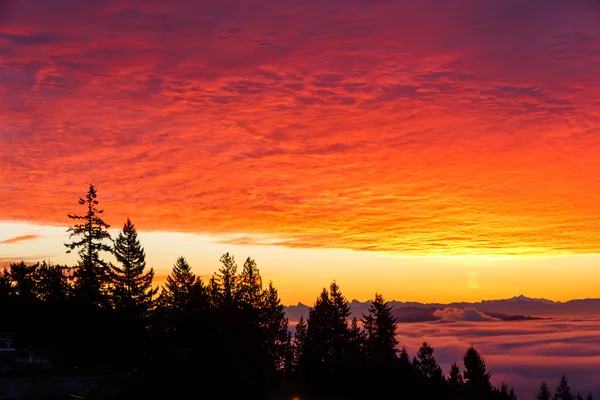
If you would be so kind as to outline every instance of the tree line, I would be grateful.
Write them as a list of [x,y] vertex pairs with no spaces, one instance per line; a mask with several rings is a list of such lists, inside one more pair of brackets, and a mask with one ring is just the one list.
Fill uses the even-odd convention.
[[[145,251],[138,238],[135,225],[128,219],[113,241],[98,205],[96,188],[90,184],[89,192],[78,201],[84,213],[67,215],[74,222],[68,230],[70,242],[65,244],[68,252],[77,251],[78,263],[71,267],[65,265],[13,263],[0,274],[0,309],[2,313],[0,332],[13,332],[16,346],[50,358],[54,373],[107,375],[119,379],[121,398],[188,398],[337,399],[386,399],[515,400],[518,396],[504,384],[498,387],[493,385],[484,359],[473,346],[465,351],[461,369],[455,362],[446,375],[435,359],[433,347],[424,342],[412,360],[405,347],[399,348],[392,309],[381,294],[376,293],[365,316],[350,320],[350,304],[335,281],[321,291],[307,317],[299,319],[293,336],[277,291],[272,282],[264,284],[255,260],[247,257],[240,270],[234,257],[228,253],[221,256],[219,268],[207,282],[196,275],[184,257],[178,258],[161,289],[153,286],[154,270],[146,265]],[[540,400],[574,400],[583,398],[572,392],[563,375],[553,395],[544,381],[536,397]],[[113,254],[116,263],[104,260],[105,254]]]

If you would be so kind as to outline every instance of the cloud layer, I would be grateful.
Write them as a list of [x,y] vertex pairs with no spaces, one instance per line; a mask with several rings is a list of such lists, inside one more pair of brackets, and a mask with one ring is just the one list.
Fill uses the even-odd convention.
[[590,390],[596,397],[600,395],[600,345],[597,340],[600,330],[600,321],[596,315],[578,318],[563,317],[550,320],[523,321],[513,322],[481,321],[475,322],[456,319],[451,323],[441,324],[438,322],[399,324],[398,336],[401,345],[406,345],[410,354],[414,355],[423,341],[429,342],[435,349],[434,355],[447,374],[453,361],[461,365],[465,350],[472,345],[476,346],[484,356],[494,383],[498,385],[504,381],[515,389],[521,399],[532,400],[539,385],[544,379],[553,391],[562,374],[566,374],[572,389],[580,391],[584,396]]
[[272,235],[271,243],[285,246],[339,248],[421,254],[543,254],[596,252],[600,243],[597,230],[600,165],[595,161],[599,150],[600,7],[596,1],[455,1],[270,0],[180,1],[61,1],[26,0],[1,3],[0,33],[0,211],[1,219],[66,225],[66,212],[73,212],[90,181],[97,185],[107,219],[117,226],[129,215],[141,229],[225,234],[245,243]]

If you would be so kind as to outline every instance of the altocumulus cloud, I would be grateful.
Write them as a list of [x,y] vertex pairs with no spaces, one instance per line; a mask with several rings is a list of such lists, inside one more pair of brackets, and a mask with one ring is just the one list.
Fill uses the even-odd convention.
[[[432,0],[382,1],[290,0],[158,1],[100,2],[25,0],[5,3],[0,28],[0,108],[6,112],[0,142],[0,213],[5,220],[59,224],[91,181],[97,185],[109,223],[131,217],[145,229],[207,233],[279,234],[278,245],[297,247],[331,247],[419,254],[511,254],[586,253],[598,249],[600,237],[593,233],[600,187],[591,177],[600,175],[598,98],[600,69],[600,27],[596,2],[498,0],[490,2]],[[52,196],[33,195],[52,191]]]

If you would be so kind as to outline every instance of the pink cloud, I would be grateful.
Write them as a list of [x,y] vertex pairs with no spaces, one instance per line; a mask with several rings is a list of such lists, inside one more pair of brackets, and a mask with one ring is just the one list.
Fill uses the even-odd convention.
[[471,345],[476,346],[484,356],[495,384],[505,381],[508,385],[514,386],[521,399],[533,400],[535,392],[543,379],[553,388],[562,374],[566,374],[572,388],[586,394],[591,390],[596,396],[600,394],[600,345],[597,340],[600,330],[598,316],[591,316],[583,318],[573,319],[566,317],[549,320],[506,322],[487,321],[469,322],[461,321],[447,324],[425,323],[399,324],[398,337],[401,345],[406,345],[412,356],[424,340],[435,346],[435,356],[447,373],[452,362],[461,364],[464,351]]
[[23,236],[19,236],[7,239],[0,241],[0,244],[12,244],[21,242],[26,241],[34,240],[39,238],[42,236],[38,235],[21,235]]

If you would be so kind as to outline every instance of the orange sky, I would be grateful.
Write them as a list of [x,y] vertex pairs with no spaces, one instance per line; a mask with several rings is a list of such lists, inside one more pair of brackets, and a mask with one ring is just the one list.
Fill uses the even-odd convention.
[[[340,249],[408,256],[538,256],[592,254],[599,252],[600,135],[600,9],[596,2],[496,1],[348,1],[228,0],[221,2],[98,1],[94,2],[25,0],[0,3],[0,221],[66,227],[66,213],[76,211],[76,201],[93,181],[111,223],[117,229],[128,216],[145,232],[186,232],[211,236],[229,245],[249,245],[247,255],[272,259],[269,269],[286,280],[293,276],[277,257],[279,247],[304,249],[318,270],[329,268],[313,249]],[[19,233],[6,226],[0,239],[0,260],[50,253],[36,240],[43,230]],[[366,274],[385,281],[391,276],[363,265],[348,284],[351,291]],[[324,284],[313,271],[300,279],[313,294]],[[554,279],[573,272],[573,258],[565,257]],[[508,290],[494,289],[480,297],[493,297]],[[26,246],[13,238],[32,234]],[[461,262],[454,260],[448,270],[455,274]],[[165,270],[173,263],[154,256]],[[582,289],[582,297],[595,294]]]

